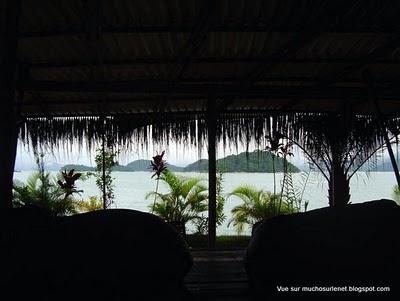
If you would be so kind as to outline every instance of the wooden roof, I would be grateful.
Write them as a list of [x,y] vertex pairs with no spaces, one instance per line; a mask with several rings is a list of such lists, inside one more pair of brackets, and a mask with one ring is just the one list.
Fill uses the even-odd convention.
[[205,110],[207,98],[211,95],[217,100],[217,109],[224,112],[263,111],[329,112],[339,110],[348,102],[357,113],[368,113],[376,111],[369,100],[363,73],[367,69],[374,82],[374,89],[383,113],[399,115],[400,111],[400,89],[398,85],[400,72],[400,1],[392,0],[361,1],[237,0],[173,0],[169,1],[151,0],[116,0],[112,1],[88,0],[22,0],[22,12],[20,20],[18,54],[19,88],[18,111],[24,116],[62,116],[159,112],[197,112]]

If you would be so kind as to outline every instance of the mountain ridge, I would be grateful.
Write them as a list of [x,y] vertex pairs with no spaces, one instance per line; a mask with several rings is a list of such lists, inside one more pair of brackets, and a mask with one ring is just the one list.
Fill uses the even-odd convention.
[[[243,152],[237,155],[229,155],[216,161],[217,169],[227,172],[244,172],[248,173],[259,172],[263,172],[272,173],[274,168],[273,163],[275,166],[275,172],[283,172],[284,167],[283,165],[284,159],[274,155],[268,151],[256,151],[252,152]],[[185,172],[208,172],[208,159],[201,159],[184,167]],[[293,164],[287,161],[289,170],[293,172],[298,172],[301,170]],[[274,162],[272,161],[274,156]]]

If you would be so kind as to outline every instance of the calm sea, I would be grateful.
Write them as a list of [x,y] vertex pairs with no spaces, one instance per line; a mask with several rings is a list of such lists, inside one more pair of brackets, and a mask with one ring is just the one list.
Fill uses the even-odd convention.
[[[149,212],[148,207],[152,202],[152,200],[145,200],[145,194],[156,189],[156,181],[151,176],[151,172],[114,172],[113,176],[115,179],[115,207],[134,209]],[[392,192],[396,182],[393,172],[360,172],[351,179],[351,203],[357,203],[376,199],[387,198],[392,198]],[[223,180],[223,187],[224,193],[230,193],[237,185],[247,184],[252,185],[260,189],[273,191],[273,173],[225,173]],[[328,206],[327,193],[328,187],[327,183],[319,173],[312,173],[307,184],[303,198],[309,202],[308,210]],[[228,228],[228,223],[231,217],[230,211],[235,206],[241,203],[239,199],[232,197],[227,200],[225,206],[225,210],[227,217],[226,222],[217,228],[217,234],[222,235],[232,235],[236,233],[231,224]],[[96,186],[94,177],[87,180],[77,182],[78,189],[85,191],[78,197],[86,200],[90,196],[94,195],[101,196]],[[24,182],[32,172],[30,171],[14,172],[14,178]],[[207,174],[192,173],[180,173],[184,176],[194,176],[204,178],[206,184],[207,178]],[[295,174],[293,180],[300,188],[300,174]],[[279,183],[282,178],[282,174],[276,174],[276,180],[279,192]],[[159,191],[164,192],[168,191],[161,181]],[[191,228],[189,225],[189,233]]]

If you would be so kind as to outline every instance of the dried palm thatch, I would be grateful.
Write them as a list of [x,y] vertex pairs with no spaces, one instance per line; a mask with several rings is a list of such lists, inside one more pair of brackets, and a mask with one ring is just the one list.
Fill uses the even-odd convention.
[[[38,146],[63,147],[66,143],[80,145],[85,141],[90,150],[101,140],[103,130],[109,143],[125,147],[147,147],[151,144],[158,144],[167,145],[172,141],[201,148],[207,142],[207,125],[205,113],[186,114],[182,113],[160,113],[155,115],[147,114],[123,115],[110,116],[66,117],[40,118],[29,118],[20,124],[20,140],[36,149]],[[266,133],[276,131],[288,133],[300,115],[281,115],[265,113],[260,114],[252,113],[225,113],[218,115],[216,138],[221,141],[224,147],[243,145],[247,146],[252,143],[259,147],[264,147]]]
[[[218,115],[216,139],[222,143],[223,147],[253,144],[257,147],[264,148],[267,142],[265,137],[280,133],[307,150],[311,150],[315,161],[322,160],[326,151],[332,147],[343,149],[347,157],[352,156],[354,151],[366,155],[369,148],[374,148],[380,145],[383,139],[376,116],[368,115],[305,113],[282,114],[260,112],[262,113],[226,113]],[[151,144],[160,144],[167,145],[172,141],[200,147],[206,144],[207,134],[206,114],[202,113],[191,114],[177,113],[165,113],[156,115],[142,114],[109,116],[103,117],[99,116],[46,118],[29,118],[20,124],[20,140],[36,149],[39,145],[53,147],[64,147],[66,143],[80,145],[85,141],[90,150],[102,139],[102,130],[110,143],[121,146],[147,147]],[[389,132],[396,136],[399,130],[399,121],[396,117],[387,121],[386,126]],[[359,162],[352,162],[351,167]]]

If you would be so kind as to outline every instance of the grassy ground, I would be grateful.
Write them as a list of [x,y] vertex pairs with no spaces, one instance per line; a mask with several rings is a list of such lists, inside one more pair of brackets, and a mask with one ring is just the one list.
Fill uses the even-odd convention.
[[[216,243],[217,249],[245,249],[249,242],[251,236],[217,236],[217,240]],[[190,247],[194,249],[204,249],[208,247],[208,236],[204,235],[187,235],[187,241]]]

